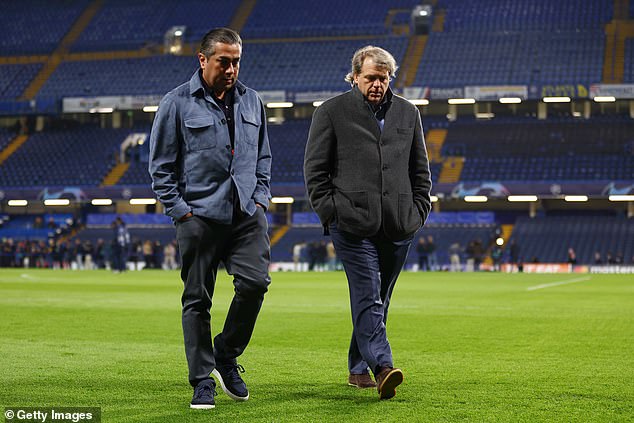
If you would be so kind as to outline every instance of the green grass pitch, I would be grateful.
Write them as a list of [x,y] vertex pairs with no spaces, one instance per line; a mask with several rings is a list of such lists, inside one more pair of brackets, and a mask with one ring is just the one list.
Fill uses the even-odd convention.
[[[511,422],[634,421],[634,277],[630,275],[572,275],[403,273],[395,289],[387,327],[396,365],[402,368],[406,377],[393,400],[378,401],[376,392],[347,386],[347,350],[351,329],[346,279],[343,273],[275,273],[250,345],[241,359],[252,398],[246,403],[235,403],[219,390],[215,410],[189,410],[192,389],[188,385],[180,322],[181,283],[177,272],[145,271],[117,275],[102,271],[87,272],[0,269],[0,406],[101,406],[103,422],[320,422],[325,421],[348,422],[506,421]],[[222,272],[217,285],[212,314],[214,334],[220,329],[232,294],[230,278]]]

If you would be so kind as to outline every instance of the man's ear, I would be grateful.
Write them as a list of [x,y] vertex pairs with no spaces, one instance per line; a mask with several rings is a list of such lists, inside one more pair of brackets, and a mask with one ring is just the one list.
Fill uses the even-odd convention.
[[206,58],[203,53],[199,52],[200,53],[197,53],[198,58],[201,69],[204,69],[207,61]]

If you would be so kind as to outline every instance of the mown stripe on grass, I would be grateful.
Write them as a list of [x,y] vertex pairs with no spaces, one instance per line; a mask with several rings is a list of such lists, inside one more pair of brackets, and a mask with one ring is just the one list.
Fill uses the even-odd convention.
[[572,279],[561,281],[544,284],[529,287],[525,290],[529,291],[533,291],[552,287],[557,286],[569,284],[585,281],[591,280],[590,276],[586,277],[584,277]]

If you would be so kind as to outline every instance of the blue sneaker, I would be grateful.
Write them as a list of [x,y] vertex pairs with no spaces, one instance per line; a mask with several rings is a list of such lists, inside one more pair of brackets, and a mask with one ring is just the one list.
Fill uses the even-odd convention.
[[234,363],[217,363],[215,368],[212,373],[218,380],[224,392],[232,399],[236,401],[245,401],[249,399],[249,393],[245,383],[242,379],[239,373],[244,373],[245,371],[241,365]]
[[199,384],[195,387],[193,397],[190,404],[190,408],[195,409],[211,409],[215,407],[215,401],[214,396],[216,395],[215,386],[215,382],[211,379],[207,379],[197,383]]

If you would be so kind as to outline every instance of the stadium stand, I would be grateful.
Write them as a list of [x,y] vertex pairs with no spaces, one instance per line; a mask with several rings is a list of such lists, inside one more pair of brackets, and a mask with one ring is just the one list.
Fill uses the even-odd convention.
[[[258,91],[284,93],[286,99],[300,104],[299,110],[269,115],[283,118],[268,126],[273,156],[272,186],[283,194],[290,187],[300,203],[292,208],[306,210],[302,164],[312,109],[295,98],[303,93],[324,93],[325,97],[350,88],[343,78],[349,70],[351,54],[362,45],[373,44],[389,49],[403,67],[392,87],[402,94],[405,88],[420,88],[425,98],[435,87],[462,90],[468,85],[496,86],[525,85],[535,110],[544,87],[575,94],[573,100],[586,101],[583,119],[562,108],[538,119],[536,111],[496,110],[494,120],[474,119],[475,109],[448,120],[445,99],[422,110],[435,188],[455,184],[493,181],[556,185],[563,182],[613,184],[625,192],[634,191],[634,127],[631,107],[623,102],[618,107],[590,104],[589,87],[602,82],[634,84],[634,38],[623,28],[631,26],[625,15],[634,18],[634,0],[624,3],[611,0],[481,0],[434,0],[435,19],[430,34],[415,37],[410,28],[411,10],[420,0],[374,0],[369,8],[367,2],[264,0],[244,2],[109,0],[19,1],[3,1],[0,17],[0,113],[9,117],[0,129],[0,199],[13,190],[71,187],[98,188],[117,163],[121,142],[132,132],[150,133],[150,115],[135,111],[118,111],[118,124],[111,116],[61,114],[63,97],[129,96],[160,96],[189,79],[198,65],[192,53],[203,34],[212,27],[234,25],[244,38],[240,80]],[[440,266],[447,266],[449,246],[458,242],[462,247],[479,238],[487,249],[503,222],[511,227],[508,234],[520,245],[524,261],[564,262],[567,248],[575,248],[580,263],[593,263],[595,252],[621,254],[627,262],[634,254],[634,219],[627,217],[627,206],[614,211],[611,204],[595,216],[578,215],[579,209],[558,212],[545,206],[530,219],[524,212],[493,211],[489,220],[443,220],[448,213],[435,211],[418,237],[434,236]],[[32,220],[38,216],[47,219],[39,210],[24,216],[5,207],[0,239],[33,240],[18,247],[19,254],[28,255],[29,248],[45,253],[47,239],[56,233],[47,228],[32,228]],[[293,244],[325,240],[313,213],[294,212],[290,227],[273,247],[273,261],[291,261]],[[131,148],[126,154],[127,170],[112,182],[117,193],[148,187],[147,146]],[[106,214],[57,238],[61,242],[111,240],[113,214]],[[169,219],[157,223],[151,215],[138,215],[139,221],[129,225],[133,239],[172,242],[175,233]],[[175,26],[185,26],[183,56],[161,54],[166,31]],[[286,216],[275,210],[267,215],[274,231],[287,222]],[[410,269],[418,260],[413,244],[407,262]],[[80,207],[71,215],[84,221],[86,210]],[[19,132],[27,132],[21,141],[7,149]],[[17,123],[11,122],[16,109],[23,113]]]
[[[245,52],[239,77],[249,86],[259,90],[319,91],[324,90],[345,91],[349,86],[343,79],[349,70],[350,52],[366,44],[380,45],[391,51],[399,62],[403,58],[407,45],[407,37],[386,37],[360,40],[260,43],[249,43],[244,46]],[[150,57],[107,60],[85,60],[64,62],[54,72],[36,97],[59,100],[64,97],[131,95],[160,95],[189,80],[198,65],[194,57],[163,55]]]
[[551,262],[565,262],[568,248],[573,248],[576,253],[578,263],[593,264],[595,252],[599,252],[604,261],[609,252],[614,258],[618,255],[628,262],[634,255],[634,225],[632,220],[624,217],[602,216],[568,216],[539,217],[535,218],[523,217],[518,218],[511,238],[521,247],[521,259],[527,263],[535,260],[546,263]]
[[380,0],[373,2],[371,7],[359,7],[359,3],[328,0],[317,2],[306,2],[298,8],[293,0],[259,0],[242,32],[245,38],[286,38],[324,36],[379,35],[387,33],[389,29],[385,25],[386,12],[390,9],[411,9],[420,2],[416,0]]
[[[415,250],[416,243],[420,237],[426,238],[431,235],[436,242],[438,263],[441,268],[447,268],[449,264],[448,250],[451,245],[458,242],[463,250],[463,265],[466,258],[464,250],[470,242],[477,239],[481,240],[484,245],[488,245],[494,235],[497,224],[466,224],[462,223],[446,224],[439,224],[433,223],[427,225],[416,236],[410,249],[406,263],[406,268],[411,269],[418,261],[418,256]],[[324,240],[329,241],[329,238],[323,236],[323,228],[313,226],[311,227],[293,227],[286,234],[272,249],[272,260],[291,262],[293,246],[299,243],[314,243]]]
[[406,266],[413,266],[418,260],[418,256],[415,250],[416,244],[421,237],[427,238],[432,236],[436,245],[437,251],[436,250],[438,265],[442,268],[446,269],[450,263],[449,254],[449,249],[452,244],[458,243],[462,249],[461,260],[463,265],[467,258],[466,249],[469,243],[475,240],[479,240],[483,246],[488,247],[494,236],[497,225],[493,224],[434,224],[432,223],[425,226],[417,235],[413,241],[407,259]]
[[[601,80],[603,60],[604,37],[601,30],[581,32],[541,33],[516,33],[488,32],[476,33],[464,31],[453,33],[432,33],[426,47],[422,64],[417,73],[414,85],[449,87],[468,85],[494,85],[504,81],[509,84],[566,84],[582,82],[588,84]],[[465,50],[457,55],[453,49],[458,44]]]
[[[431,34],[424,53],[422,64],[418,71],[413,85],[432,86],[495,85],[504,81],[508,84],[572,84],[577,83],[590,84],[601,80],[605,39],[602,29],[585,31],[537,32],[487,32],[463,31]],[[454,49],[457,45],[461,46],[461,53],[457,55]]]
[[77,41],[73,46],[73,51],[95,51],[137,49],[149,45],[161,45],[166,31],[174,26],[186,26],[185,38],[186,42],[197,42],[211,27],[227,25],[235,12],[239,2],[222,3],[199,0],[188,0],[177,2],[166,0],[161,0],[150,2],[139,0],[108,0],[103,6]]
[[271,144],[272,155],[275,159],[272,165],[272,171],[276,176],[276,183],[285,184],[303,184],[303,157],[310,124],[310,120],[295,120],[287,122],[282,125],[273,125],[269,126],[269,136]]
[[37,95],[38,98],[54,98],[59,100],[63,97],[67,97],[127,95],[161,95],[189,79],[197,67],[195,57],[157,56],[145,58],[109,60],[95,60],[64,62],[56,70]]
[[524,118],[496,119],[492,121],[478,122],[466,119],[451,124],[442,150],[445,156],[465,156],[465,163],[460,180],[471,181],[502,180],[507,181],[608,180],[632,180],[634,173],[634,161],[631,156],[634,149],[634,123],[627,117],[610,117],[581,120],[571,118],[542,120]]
[[4,149],[11,141],[15,136],[16,134],[12,131],[8,129],[4,128],[0,128],[0,151],[4,150]]
[[[624,61],[625,65],[624,72],[623,81],[630,83],[634,82],[634,39],[631,38],[626,40],[625,45],[625,56]],[[632,5],[634,2],[631,2]]]
[[54,50],[72,25],[89,3],[89,0],[73,0],[57,2],[53,6],[48,0],[34,0],[26,2],[12,0],[2,2],[2,13],[0,13],[0,26],[3,30],[0,40],[0,55],[28,55],[49,53]]
[[14,99],[20,96],[29,83],[39,71],[41,67],[41,64],[34,63],[36,64],[16,64],[0,65],[0,99]]
[[[144,240],[160,241],[162,245],[171,242],[175,239],[175,233],[174,228],[171,226],[160,228],[144,228],[140,227],[134,228],[129,228],[130,236],[132,241],[146,241]],[[113,240],[113,230],[110,228],[87,228],[78,233],[79,234],[71,239],[80,239],[82,242],[87,241],[91,241],[94,245],[100,238],[109,243]]]
[[39,214],[35,215],[24,215],[8,216],[4,219],[0,228],[0,239],[8,239],[8,238],[40,241],[55,237],[62,233],[66,233],[73,221],[72,214]]
[[407,37],[393,36],[389,37],[346,40],[264,43],[246,43],[244,49],[245,55],[242,63],[241,78],[249,85],[260,90],[318,91],[322,90],[345,91],[350,85],[343,80],[350,69],[350,54],[357,49],[368,44],[378,45],[391,51],[398,62],[403,59],[407,46]]
[[[416,76],[415,85],[430,86],[453,86],[498,84],[503,81],[508,84],[549,84],[594,83],[601,80],[605,39],[603,26],[612,19],[612,1],[606,0],[583,1],[569,0],[558,2],[525,0],[503,3],[492,1],[477,2],[460,0],[456,1],[439,1],[437,7],[446,10],[442,32],[432,32],[426,47],[422,64]],[[460,54],[456,54],[455,47],[460,46]]]
[[444,27],[445,31],[467,30],[486,31],[549,31],[553,29],[566,30],[585,30],[590,28],[599,29],[612,19],[613,9],[613,1],[607,0],[563,0],[555,2],[547,0],[518,0],[511,2],[502,2],[495,0],[487,0],[475,2],[467,0],[438,0],[437,7],[446,9]]
[[22,147],[5,161],[0,168],[0,186],[10,187],[49,186],[98,186],[111,167],[115,164],[120,144],[130,132],[141,132],[133,129],[102,129],[94,125],[71,125],[71,127],[54,129],[34,133]]

